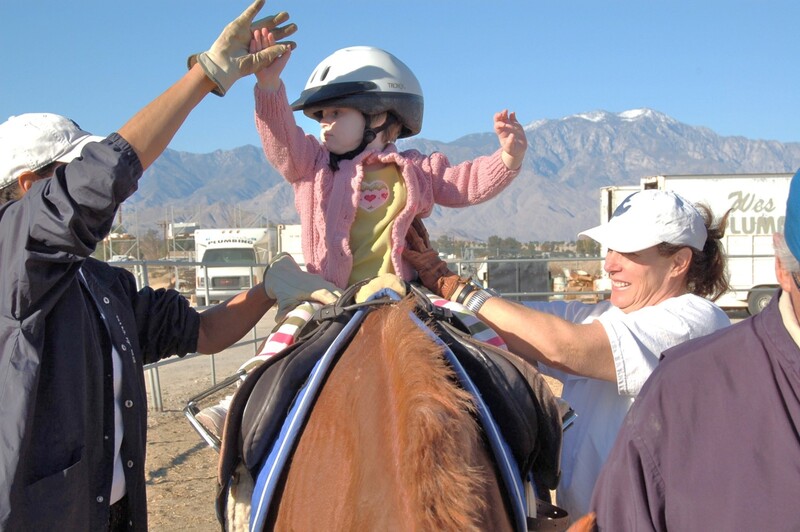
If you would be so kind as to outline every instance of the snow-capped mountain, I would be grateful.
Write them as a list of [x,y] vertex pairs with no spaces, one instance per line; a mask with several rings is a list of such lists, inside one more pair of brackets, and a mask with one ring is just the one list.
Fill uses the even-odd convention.
[[[499,196],[483,204],[461,209],[436,208],[426,224],[434,237],[445,233],[458,238],[485,239],[492,235],[512,237],[522,242],[537,240],[574,240],[578,232],[599,222],[599,188],[608,185],[633,185],[644,175],[667,174],[793,172],[800,168],[800,144],[720,136],[708,128],[689,126],[653,109],[637,109],[617,113],[594,111],[552,120],[537,120],[525,126],[529,146],[521,174]],[[292,190],[265,160],[259,147],[245,146],[234,150],[197,154],[168,150],[144,175],[139,190],[125,205],[126,211],[135,211],[139,231],[162,221],[196,221],[207,227],[264,223],[297,223]],[[419,138],[401,141],[400,149],[417,149],[423,152],[442,151],[454,163],[492,153],[499,147],[494,133],[474,133],[448,143]]]

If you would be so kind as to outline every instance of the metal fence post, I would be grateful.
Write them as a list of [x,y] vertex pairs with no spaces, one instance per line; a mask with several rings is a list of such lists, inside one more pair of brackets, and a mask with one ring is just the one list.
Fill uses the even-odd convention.
[[155,411],[163,411],[163,403],[160,385],[160,380],[158,372],[158,365],[154,364],[148,369],[150,381],[150,385],[153,398],[153,406]]

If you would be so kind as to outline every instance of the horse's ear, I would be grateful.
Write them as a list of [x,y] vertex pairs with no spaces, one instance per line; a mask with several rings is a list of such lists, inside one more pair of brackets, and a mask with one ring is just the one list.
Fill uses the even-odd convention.
[[596,530],[596,515],[594,512],[590,512],[590,513],[583,516],[570,526],[567,530],[567,532],[591,532]]

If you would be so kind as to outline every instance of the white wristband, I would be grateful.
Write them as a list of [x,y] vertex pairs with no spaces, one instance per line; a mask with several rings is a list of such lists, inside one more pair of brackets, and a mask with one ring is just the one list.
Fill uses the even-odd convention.
[[493,290],[489,289],[483,289],[472,292],[464,305],[463,306],[476,314],[486,301],[492,297],[498,296],[499,294]]

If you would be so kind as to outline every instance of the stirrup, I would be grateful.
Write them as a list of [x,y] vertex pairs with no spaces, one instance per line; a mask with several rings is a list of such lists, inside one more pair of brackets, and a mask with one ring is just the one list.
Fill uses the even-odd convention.
[[197,403],[202,400],[220,391],[237,383],[248,374],[243,370],[241,370],[197,395],[189,399],[183,411],[189,422],[205,442],[216,451],[219,452],[221,447],[221,442],[220,437],[212,433],[197,417],[201,410]]

